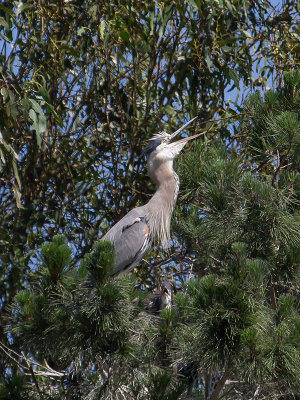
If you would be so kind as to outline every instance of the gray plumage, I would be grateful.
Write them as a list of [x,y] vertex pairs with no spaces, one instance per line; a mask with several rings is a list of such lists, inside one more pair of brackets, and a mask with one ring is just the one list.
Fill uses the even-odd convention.
[[175,294],[176,290],[174,285],[171,281],[167,280],[163,280],[159,285],[157,293],[151,293],[145,301],[146,305],[146,311],[151,314],[158,315],[160,314],[161,310],[167,308],[171,309],[172,307],[173,294]]
[[173,143],[172,139],[192,122],[194,118],[171,135],[164,132],[154,135],[149,141],[148,145],[143,152],[147,157],[147,163],[148,173],[150,177],[157,185],[157,190],[147,204],[133,209],[111,228],[102,239],[110,241],[114,245],[115,255],[115,266],[111,274],[115,275],[124,272],[128,272],[140,263],[145,254],[149,251],[153,243],[161,244],[164,248],[168,247],[170,240],[170,224],[172,212],[177,198],[179,187],[179,179],[173,168],[173,160],[180,152],[188,141],[193,139],[203,134],[201,133],[178,141]]

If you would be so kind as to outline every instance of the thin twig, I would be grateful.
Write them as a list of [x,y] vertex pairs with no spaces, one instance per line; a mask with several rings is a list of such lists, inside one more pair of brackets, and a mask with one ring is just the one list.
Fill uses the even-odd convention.
[[[24,370],[26,375],[32,375],[32,372],[36,376],[60,377],[62,377],[65,375],[63,372],[57,371],[53,369],[45,362],[45,366],[41,364],[36,361],[33,361],[26,357],[24,353],[20,354],[6,346],[4,343],[0,342],[0,348],[13,362],[17,364],[20,369]],[[32,365],[38,366],[42,370],[33,371]],[[11,355],[14,354],[15,356]]]
[[33,380],[38,393],[41,399],[43,399],[43,395],[38,384],[35,374],[32,367],[32,363],[26,358],[24,352],[22,352],[23,357],[28,368],[30,372],[30,374]]

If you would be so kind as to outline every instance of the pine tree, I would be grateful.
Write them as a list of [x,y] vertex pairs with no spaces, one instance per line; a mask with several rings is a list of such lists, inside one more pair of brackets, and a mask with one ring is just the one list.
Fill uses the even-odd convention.
[[[176,399],[184,390],[184,384],[171,372],[169,356],[166,351],[167,343],[170,339],[170,328],[174,315],[174,310],[166,310],[162,317],[145,313],[145,293],[135,288],[135,279],[129,273],[115,280],[110,277],[109,273],[113,265],[113,251],[110,243],[101,241],[96,243],[93,249],[82,261],[79,267],[72,266],[71,250],[63,236],[55,236],[52,242],[43,244],[41,251],[41,263],[28,283],[28,289],[21,291],[17,294],[11,312],[11,325],[9,329],[20,342],[24,353],[24,359],[19,361],[30,378],[17,384],[21,392],[26,391],[29,399],[41,398],[62,399],[120,399],[124,398],[141,399]],[[8,388],[7,382],[2,384],[2,392]],[[0,398],[7,399],[10,394],[4,395]]]
[[300,274],[300,206],[299,202],[300,178],[299,150],[300,138],[299,110],[300,100],[300,72],[292,71],[285,74],[285,85],[280,90],[267,92],[263,98],[260,93],[253,93],[246,102],[242,120],[236,129],[234,141],[230,143],[214,142],[207,144],[194,144],[194,150],[181,160],[181,175],[185,186],[181,190],[182,200],[186,205],[181,208],[181,224],[177,226],[178,235],[195,258],[194,267],[195,278],[186,284],[186,293],[176,299],[187,323],[179,329],[177,336],[178,342],[176,351],[178,364],[193,365],[203,382],[205,375],[222,375],[210,398],[217,399],[221,391],[224,399],[244,398],[295,399],[299,395],[300,359],[300,316],[299,312]]

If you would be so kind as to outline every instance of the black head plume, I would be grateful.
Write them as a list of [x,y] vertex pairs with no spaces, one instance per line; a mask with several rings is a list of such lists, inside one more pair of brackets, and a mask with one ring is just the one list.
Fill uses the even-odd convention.
[[147,156],[147,157],[161,144],[163,140],[169,140],[171,135],[170,135],[165,132],[160,132],[162,133],[156,134],[151,138],[149,139],[149,143],[143,150],[141,154],[141,156]]

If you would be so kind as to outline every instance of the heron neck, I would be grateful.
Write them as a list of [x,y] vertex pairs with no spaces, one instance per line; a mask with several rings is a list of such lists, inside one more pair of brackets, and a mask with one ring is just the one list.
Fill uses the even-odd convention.
[[156,182],[157,186],[157,190],[152,198],[149,203],[154,199],[156,200],[160,200],[162,204],[173,206],[176,201],[177,196],[179,187],[179,179],[176,173],[173,168],[173,160],[169,161],[155,162],[155,165],[151,165],[151,171],[149,167],[149,176]]
[[176,201],[179,187],[179,180],[178,175],[174,172],[173,176],[162,182],[158,184],[157,189],[155,193],[148,203],[148,204],[157,203],[161,204],[162,209],[163,208],[171,209],[173,210],[174,205]]
[[157,189],[154,195],[147,204],[149,226],[154,241],[161,243],[164,247],[168,247],[170,240],[170,225],[172,213],[176,201],[179,188],[179,179],[173,168],[173,163],[169,161],[156,166],[154,169],[155,173],[149,173],[150,177],[157,183]]

